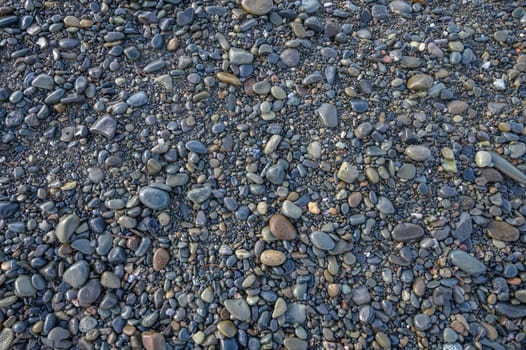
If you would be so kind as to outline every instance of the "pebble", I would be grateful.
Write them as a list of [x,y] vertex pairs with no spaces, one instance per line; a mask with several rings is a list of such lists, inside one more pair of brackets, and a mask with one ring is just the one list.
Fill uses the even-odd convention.
[[285,200],[282,205],[281,210],[281,212],[283,215],[292,219],[298,219],[301,217],[302,213],[302,209],[292,202],[288,200]]
[[22,298],[25,297],[32,297],[36,294],[36,290],[33,286],[32,284],[31,277],[27,275],[21,275],[16,278],[16,279],[14,283],[14,289],[15,295]]
[[80,224],[80,219],[78,215],[74,214],[71,214],[61,218],[55,230],[55,234],[58,240],[63,243],[68,243],[71,237],[76,231]]
[[232,64],[241,65],[246,64],[250,64],[253,62],[254,58],[253,54],[242,49],[241,49],[233,47],[229,49],[229,59]]
[[289,338],[285,338],[283,344],[287,350],[307,350],[308,348],[308,342],[302,339],[301,339],[294,337],[287,337]]
[[165,268],[170,260],[170,254],[168,250],[163,248],[157,248],[154,253],[152,262],[154,271],[159,271]]
[[420,145],[411,145],[407,147],[406,146],[405,152],[407,156],[413,160],[418,162],[422,162],[427,160],[431,157],[431,153],[430,149],[426,146]]
[[341,165],[337,173],[337,177],[341,180],[349,184],[354,182],[358,177],[359,176],[359,172],[356,166],[352,165],[348,162],[344,161]]
[[130,96],[126,101],[126,103],[130,106],[135,108],[143,106],[148,102],[148,96],[145,91],[140,91]]
[[331,128],[337,127],[338,123],[338,115],[336,107],[334,105],[327,103],[323,103],[316,111],[316,112],[319,116],[321,120],[322,125]]
[[92,305],[99,297],[102,291],[102,289],[99,280],[93,279],[87,282],[78,292],[77,298],[80,306],[84,306],[84,307]]
[[279,214],[275,214],[270,218],[269,223],[270,229],[273,235],[277,238],[281,240],[285,240],[290,241],[295,239],[297,235],[297,231],[293,224],[283,215]]
[[271,0],[242,0],[241,3],[242,8],[248,13],[253,14],[251,15],[262,16],[268,14],[272,9],[273,5],[273,1]]
[[492,162],[492,157],[490,152],[484,151],[478,151],[475,155],[475,161],[478,167],[483,168],[490,166],[491,166]]
[[494,152],[490,152],[493,166],[501,172],[515,181],[523,185],[526,185],[526,175],[523,173],[512,164],[505,159],[501,157],[501,156]]
[[260,258],[261,262],[266,265],[271,266],[277,266],[281,265],[286,261],[286,257],[284,253],[280,251],[272,249],[269,249],[262,252]]
[[331,250],[335,247],[335,243],[333,239],[326,233],[321,231],[315,231],[310,234],[310,239],[313,245],[317,248],[323,250]]
[[43,73],[39,75],[32,81],[31,85],[34,86],[32,87],[48,90],[52,90],[54,86],[54,81],[53,79],[50,75]]
[[167,346],[166,341],[163,335],[159,333],[150,331],[145,331],[147,332],[142,332],[141,337],[143,347],[144,346],[145,350],[166,350]]
[[391,234],[393,239],[400,242],[409,242],[418,240],[424,236],[424,229],[416,224],[408,223],[398,223],[394,228]]
[[487,232],[489,236],[494,239],[506,242],[514,242],[518,240],[520,235],[519,230],[515,227],[503,221],[491,221],[487,227]]
[[103,136],[110,140],[114,138],[116,130],[117,122],[114,118],[109,115],[106,115],[99,118],[90,128],[90,132]]
[[247,322],[250,318],[250,309],[248,303],[243,299],[227,299],[224,301],[224,305],[232,317],[237,320]]
[[187,192],[187,196],[188,200],[189,200],[195,204],[200,204],[204,202],[211,196],[212,192],[210,188],[206,186],[202,187],[201,187],[193,189]]
[[10,349],[13,342],[15,338],[15,333],[9,328],[3,328],[0,332],[0,349],[5,350],[6,350]]
[[434,79],[430,75],[424,74],[416,74],[407,80],[407,88],[411,90],[418,91],[426,91],[430,89],[433,85]]
[[296,49],[291,49],[293,48],[289,49],[286,49],[281,53],[280,58],[288,67],[294,67],[298,66],[301,57],[300,52]]
[[86,282],[88,278],[89,274],[89,266],[86,260],[80,260],[71,265],[67,270],[65,270],[62,278],[64,282],[68,284],[74,288],[79,288],[83,286]]
[[471,275],[476,276],[483,274],[487,271],[485,265],[476,258],[469,254],[461,250],[457,249],[448,254],[452,264],[453,264],[463,271]]
[[142,204],[149,208],[153,210],[157,210],[164,209],[168,207],[170,203],[170,197],[168,193],[160,189],[148,186],[144,186],[139,192],[139,199]]
[[499,314],[512,319],[517,319],[526,317],[526,305],[516,305],[500,302],[502,303],[497,303],[495,306],[495,311]]
[[237,329],[235,325],[232,321],[228,320],[223,320],[218,322],[217,327],[218,331],[224,336],[228,338],[233,338],[237,333]]

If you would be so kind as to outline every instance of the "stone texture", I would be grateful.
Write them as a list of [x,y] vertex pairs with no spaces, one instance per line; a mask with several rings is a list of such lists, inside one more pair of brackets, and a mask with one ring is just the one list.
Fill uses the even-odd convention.
[[275,214],[270,218],[269,223],[270,229],[273,235],[279,239],[284,240],[293,240],[296,238],[297,234],[296,228],[294,226],[286,217],[280,214]]

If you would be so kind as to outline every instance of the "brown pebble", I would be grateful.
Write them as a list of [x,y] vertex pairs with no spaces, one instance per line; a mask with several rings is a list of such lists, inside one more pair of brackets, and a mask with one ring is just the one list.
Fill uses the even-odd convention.
[[219,72],[217,73],[216,74],[216,78],[221,81],[228,84],[237,86],[241,86],[241,82],[239,78],[233,74],[226,72]]
[[352,192],[348,197],[348,204],[351,208],[355,208],[359,206],[362,200],[362,194],[359,192]]
[[329,296],[334,298],[334,297],[338,296],[340,290],[339,285],[334,283],[329,283],[327,287],[327,292]]
[[519,240],[519,230],[515,227],[503,221],[493,221],[488,224],[487,229],[488,234],[491,238],[502,241],[509,242],[513,242]]
[[269,223],[270,229],[273,235],[279,239],[284,240],[293,240],[296,238],[297,234],[296,228],[294,226],[286,217],[280,214],[275,214],[270,218]]
[[166,347],[166,342],[163,335],[159,333],[147,331],[142,333],[142,343],[145,349],[146,350],[164,350],[168,347]]
[[155,271],[159,271],[166,267],[170,259],[170,255],[168,251],[166,249],[162,248],[158,248],[155,252],[153,258],[153,267]]

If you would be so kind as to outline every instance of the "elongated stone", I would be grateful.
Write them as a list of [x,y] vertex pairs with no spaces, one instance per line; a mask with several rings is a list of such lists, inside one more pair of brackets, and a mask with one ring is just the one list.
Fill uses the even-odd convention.
[[495,311],[499,314],[512,319],[522,318],[526,317],[526,305],[514,305],[506,303],[497,303],[495,306]]
[[486,273],[486,268],[484,264],[476,258],[462,250],[456,249],[450,253],[449,258],[453,264],[463,271],[471,275],[476,276]]
[[418,240],[424,236],[424,232],[423,228],[417,225],[410,223],[400,223],[394,227],[392,232],[392,236],[395,241],[404,242],[409,242]]
[[510,178],[523,185],[526,185],[526,175],[523,173],[512,164],[498,154],[494,152],[490,152],[492,160],[494,167]]

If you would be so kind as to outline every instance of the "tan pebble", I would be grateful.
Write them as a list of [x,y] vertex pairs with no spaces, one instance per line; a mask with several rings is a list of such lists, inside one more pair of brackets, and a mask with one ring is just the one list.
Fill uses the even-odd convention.
[[134,335],[136,331],[136,327],[132,325],[126,324],[123,329],[123,334],[125,334],[127,336],[132,336]]
[[340,290],[339,285],[334,283],[330,283],[327,288],[327,292],[329,296],[334,298],[334,297],[338,296]]
[[84,19],[80,20],[80,27],[83,28],[88,28],[92,26],[93,24],[93,22],[91,20],[87,19]]
[[145,349],[146,350],[164,350],[168,347],[166,347],[166,342],[163,335],[159,333],[147,331],[142,333],[142,343]]
[[269,223],[270,229],[273,235],[277,238],[283,240],[295,240],[297,233],[296,229],[292,223],[283,215],[279,214],[275,214],[270,218]]
[[270,266],[277,266],[281,265],[286,261],[286,257],[284,253],[280,251],[271,249],[262,252],[260,259],[263,264]]
[[320,214],[321,211],[320,210],[317,203],[315,202],[309,202],[308,205],[308,209],[310,213],[316,215]]
[[216,74],[216,78],[222,82],[232,85],[239,86],[241,86],[241,82],[239,78],[233,74],[226,72],[219,72],[217,73]]

